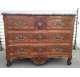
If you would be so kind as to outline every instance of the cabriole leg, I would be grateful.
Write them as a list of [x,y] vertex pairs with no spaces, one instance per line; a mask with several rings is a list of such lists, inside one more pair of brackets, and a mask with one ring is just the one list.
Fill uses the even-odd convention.
[[70,57],[69,59],[68,57],[67,64],[70,65],[73,63],[71,61],[72,57]]
[[7,67],[11,66],[11,62],[10,59],[7,59],[7,64],[6,65]]

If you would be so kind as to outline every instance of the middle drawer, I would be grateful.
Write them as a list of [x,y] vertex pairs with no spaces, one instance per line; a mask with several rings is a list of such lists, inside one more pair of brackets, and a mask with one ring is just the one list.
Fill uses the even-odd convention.
[[61,30],[63,31],[57,30],[59,31],[53,30],[55,31],[10,31],[8,32],[8,36],[9,42],[18,42],[16,43],[20,42],[27,43],[25,42],[34,43],[38,42],[36,43],[45,42],[47,43],[52,42],[59,42],[57,43],[62,42],[64,42],[69,43],[71,39],[71,35],[70,31],[65,31]]

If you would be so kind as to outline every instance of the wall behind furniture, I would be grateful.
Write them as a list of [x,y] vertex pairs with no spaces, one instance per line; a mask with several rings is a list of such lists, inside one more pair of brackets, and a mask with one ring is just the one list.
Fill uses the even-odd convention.
[[[3,12],[20,12],[25,11],[23,12],[28,11],[47,11],[60,12],[60,13],[63,12],[61,13],[68,12],[66,13],[71,12],[76,12],[77,11],[77,7],[78,9],[80,5],[78,1],[76,0],[72,1],[74,0],[59,0],[61,1],[57,0],[53,1],[55,0],[13,0],[15,1],[11,0],[0,0],[0,35],[2,46],[4,48],[5,48],[5,44],[4,29],[3,16],[1,14]],[[77,48],[80,48],[80,27],[78,23],[78,29],[77,33],[78,31],[77,38]],[[79,23],[80,21],[80,11],[79,13]],[[74,35],[75,33],[75,27],[74,29]],[[74,37],[73,39],[75,40]],[[74,40],[73,43],[74,45]],[[75,38],[75,35],[74,36]]]

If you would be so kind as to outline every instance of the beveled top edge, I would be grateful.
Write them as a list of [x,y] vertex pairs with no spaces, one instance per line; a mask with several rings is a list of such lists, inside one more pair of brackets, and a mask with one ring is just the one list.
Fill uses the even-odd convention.
[[32,11],[20,12],[14,11],[16,12],[4,12],[0,14],[5,15],[41,15],[39,16],[44,15],[55,15],[53,16],[60,15],[77,15],[76,11],[59,11],[61,12],[57,11]]
[[37,15],[42,16],[46,15],[44,16],[60,16],[58,15],[64,16],[68,15],[73,16],[78,15],[73,13],[73,14],[66,13],[60,14],[62,13],[55,13],[45,14],[47,13],[41,14],[37,14],[25,13],[0,13],[3,15],[29,15],[36,16]]

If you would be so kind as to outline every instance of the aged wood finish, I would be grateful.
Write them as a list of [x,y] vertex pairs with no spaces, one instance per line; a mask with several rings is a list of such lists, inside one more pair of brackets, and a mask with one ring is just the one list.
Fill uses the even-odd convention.
[[36,64],[44,64],[48,59],[49,58],[68,58],[67,63],[69,65],[71,64],[72,52],[72,43],[73,33],[74,25],[75,15],[57,15],[59,16],[51,15],[53,16],[45,15],[40,16],[36,15],[24,15],[18,14],[20,15],[16,14],[3,14],[4,20],[5,33],[6,47],[6,56],[7,64],[5,65],[10,66],[11,64],[11,63],[10,59],[23,58],[29,58]]
[[[60,31],[55,31],[51,30],[53,31],[48,30],[44,31],[40,31],[36,30],[37,31],[26,31],[28,32],[24,31],[8,31],[8,34],[9,38],[8,36],[9,42],[19,42],[17,43],[22,42],[32,42],[30,43],[39,42],[48,42],[48,43],[51,42],[66,42],[67,43],[71,41],[70,39],[71,35],[70,31],[68,30],[63,31],[59,30]],[[51,41],[49,41],[49,40],[50,40]]]

